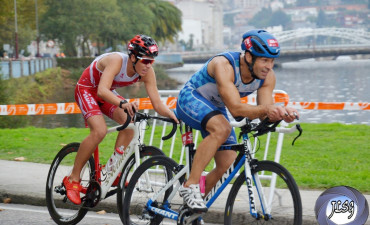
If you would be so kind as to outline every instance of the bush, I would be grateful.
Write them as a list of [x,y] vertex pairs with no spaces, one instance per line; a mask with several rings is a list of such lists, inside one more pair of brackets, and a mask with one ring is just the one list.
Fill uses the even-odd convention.
[[[0,104],[25,104],[48,103],[69,102],[74,101],[73,91],[75,86],[75,82],[69,78],[71,72],[60,68],[51,68],[34,75],[6,80],[0,80],[0,99],[2,95],[7,96],[5,100],[1,100]],[[0,128],[9,128],[24,127],[30,125],[43,125],[43,123],[50,123],[53,121],[47,120],[43,121],[43,119],[52,117],[50,116],[35,116],[1,116],[0,123]],[[61,115],[53,115],[57,117]]]
[[89,57],[81,58],[73,57],[69,57],[67,58],[57,58],[57,65],[58,67],[71,69],[72,68],[81,68],[85,69],[94,59],[95,58]]

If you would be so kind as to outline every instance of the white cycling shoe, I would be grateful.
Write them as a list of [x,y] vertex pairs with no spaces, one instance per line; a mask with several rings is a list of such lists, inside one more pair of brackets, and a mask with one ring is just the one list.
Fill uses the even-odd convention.
[[182,198],[183,196],[184,201],[191,210],[198,212],[206,212],[209,210],[208,209],[201,196],[199,184],[192,184],[188,186],[190,187],[185,187],[182,185],[179,189],[179,193]]

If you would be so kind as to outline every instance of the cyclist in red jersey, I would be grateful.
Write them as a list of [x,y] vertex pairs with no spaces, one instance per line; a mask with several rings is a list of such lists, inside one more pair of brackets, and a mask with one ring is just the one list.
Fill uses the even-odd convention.
[[[161,115],[172,119],[178,122],[175,115],[160,99],[156,83],[156,79],[154,70],[152,66],[154,59],[158,54],[158,47],[155,41],[150,37],[143,35],[137,35],[128,43],[128,55],[123,53],[117,52],[107,53],[97,57],[84,71],[76,86],[75,93],[75,99],[81,110],[85,120],[90,128],[90,133],[81,143],[76,157],[71,175],[64,178],[63,182],[66,188],[68,199],[75,204],[81,204],[80,193],[81,189],[80,180],[80,172],[98,145],[104,138],[107,131],[107,127],[103,115],[104,114],[118,123],[122,124],[126,121],[127,115],[124,111],[125,109],[133,118],[134,114],[134,110],[138,111],[138,106],[136,102],[129,103],[114,90],[117,88],[131,85],[137,82],[143,82],[154,109]],[[115,149],[121,146],[128,146],[133,136],[133,130],[124,130],[119,132],[115,145]]]

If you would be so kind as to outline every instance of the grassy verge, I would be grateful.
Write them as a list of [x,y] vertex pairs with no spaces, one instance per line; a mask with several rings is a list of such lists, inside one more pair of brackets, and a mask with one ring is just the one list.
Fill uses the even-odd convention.
[[[370,184],[369,186],[370,175],[369,171],[370,165],[370,143],[368,139],[370,131],[370,126],[364,125],[346,125],[333,123],[335,124],[302,124],[303,130],[303,134],[293,147],[291,143],[296,134],[289,134],[285,135],[282,154],[280,162],[291,172],[300,187],[304,189],[324,189],[335,186],[341,185],[345,185],[353,187],[364,193],[370,193]],[[89,131],[82,128],[65,128],[47,129],[43,128],[27,127],[28,128],[8,129],[0,129],[0,159],[7,160],[13,160],[17,157],[25,157],[25,161],[41,163],[50,163],[58,151],[66,144],[72,142],[79,142],[85,138]],[[116,134],[109,134],[100,145],[101,157],[104,163],[108,158],[112,152]],[[180,157],[181,141],[180,134],[177,135],[174,148],[179,150],[174,152],[173,158],[178,161]],[[271,139],[270,151],[268,159],[273,160],[277,137],[274,133]],[[262,159],[263,151],[265,144],[265,139],[263,136],[260,140],[260,149],[256,157]],[[161,133],[160,129],[156,129],[156,133],[153,145],[159,147]],[[170,140],[163,143],[163,150],[168,154],[171,143]],[[144,143],[149,143],[148,137],[149,137],[151,130],[149,129],[146,134]],[[211,169],[210,165],[207,170]]]

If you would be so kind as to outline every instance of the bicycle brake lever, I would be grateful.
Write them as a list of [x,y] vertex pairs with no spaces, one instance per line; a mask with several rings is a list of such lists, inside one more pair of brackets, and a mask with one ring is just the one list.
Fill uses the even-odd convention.
[[303,132],[302,128],[301,128],[300,124],[296,124],[296,127],[299,132],[298,136],[295,137],[292,143],[292,146],[294,146],[295,141],[300,137]]

